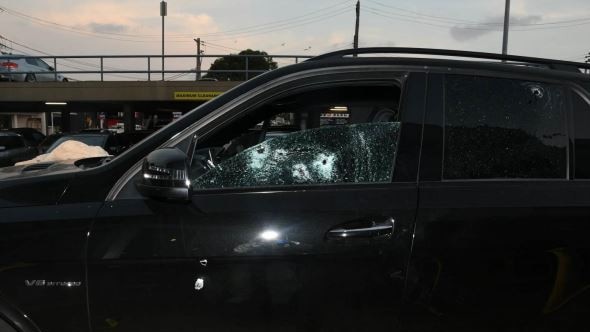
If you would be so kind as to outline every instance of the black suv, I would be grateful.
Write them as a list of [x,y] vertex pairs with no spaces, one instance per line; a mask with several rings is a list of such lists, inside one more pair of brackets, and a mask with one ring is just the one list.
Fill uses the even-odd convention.
[[[585,64],[515,56],[429,49],[373,48],[335,52],[261,75],[204,104],[118,156],[60,167],[3,168],[0,183],[0,331],[397,331],[579,331],[590,325],[590,77],[580,72]],[[368,53],[425,54],[431,57],[361,56]]]

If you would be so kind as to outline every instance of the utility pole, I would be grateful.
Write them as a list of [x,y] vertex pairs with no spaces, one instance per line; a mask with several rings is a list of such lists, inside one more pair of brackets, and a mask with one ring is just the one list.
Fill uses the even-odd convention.
[[508,40],[509,23],[510,15],[510,0],[505,0],[505,5],[504,26],[503,33],[502,54],[507,56]]
[[201,67],[202,61],[201,54],[205,53],[203,52],[205,51],[201,51],[201,39],[199,38],[197,38],[193,40],[197,43],[197,47],[196,66],[196,77],[195,75],[196,80],[202,79],[201,78]]
[[[355,26],[354,43],[354,49],[358,49],[359,30],[359,26],[360,8],[360,0],[358,0],[356,6],[356,22]],[[358,55],[354,54],[355,57]]]
[[161,1],[160,6],[160,14],[162,18],[162,38],[161,36],[162,42],[162,57],[161,61],[162,73],[162,81],[164,81],[164,67],[165,69],[164,61],[165,63],[164,57],[165,51],[164,40],[164,25],[165,21],[164,19],[166,15],[167,17],[167,4],[165,1]]

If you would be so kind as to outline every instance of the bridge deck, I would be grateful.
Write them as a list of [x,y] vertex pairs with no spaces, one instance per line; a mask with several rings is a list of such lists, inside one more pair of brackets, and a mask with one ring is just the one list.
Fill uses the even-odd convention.
[[35,102],[58,101],[62,102],[87,101],[197,101],[209,100],[212,96],[227,91],[242,82],[229,81],[225,82],[207,81],[107,81],[103,82],[97,81],[82,81],[78,82],[42,82],[28,83],[0,82],[0,102]]

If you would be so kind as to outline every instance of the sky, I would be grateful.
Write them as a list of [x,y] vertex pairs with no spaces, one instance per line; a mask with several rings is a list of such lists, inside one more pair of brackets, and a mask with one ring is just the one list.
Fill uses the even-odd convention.
[[[235,53],[247,48],[265,51],[270,54],[301,55],[315,55],[352,46],[355,18],[355,0],[168,0],[168,15],[165,19],[166,54],[196,54],[196,44],[193,39],[199,37],[203,40],[205,54],[212,55]],[[140,55],[161,53],[161,20],[158,0],[54,0],[50,1],[30,0],[0,0],[0,43],[10,47],[2,50],[16,53],[62,55]],[[361,0],[359,46],[387,46],[441,48],[501,53],[504,0]],[[512,0],[508,52],[512,54],[581,61],[590,50],[590,0]],[[146,61],[118,59],[104,64],[113,68],[146,68]],[[194,59],[169,60],[167,68],[180,69],[195,68]],[[68,67],[88,68],[97,67],[94,59],[63,62]],[[290,59],[280,59],[279,65],[293,63]]]

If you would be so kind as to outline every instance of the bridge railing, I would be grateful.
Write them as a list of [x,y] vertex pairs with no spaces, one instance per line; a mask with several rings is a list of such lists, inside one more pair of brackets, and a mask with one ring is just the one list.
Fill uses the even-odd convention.
[[[261,73],[273,69],[269,68],[252,67],[255,61],[261,58],[266,59],[265,63],[272,61],[278,62],[278,67],[299,62],[312,57],[308,55],[239,55],[235,54],[199,55],[165,55],[163,59],[161,55],[84,55],[62,56],[26,56],[3,54],[0,58],[0,75],[4,74],[10,80],[22,80],[28,74],[41,75],[47,80],[58,81],[58,75],[64,76],[67,80],[97,80],[101,81],[128,80],[216,80],[217,74],[221,73],[231,75],[236,80],[247,80]],[[19,65],[16,69],[13,61],[21,59],[36,59],[44,61],[50,67],[50,70],[23,70]],[[208,68],[213,61],[218,58],[237,59],[230,70],[203,70],[204,66]],[[53,79],[47,79],[52,73]],[[26,67],[33,68],[32,63]]]

